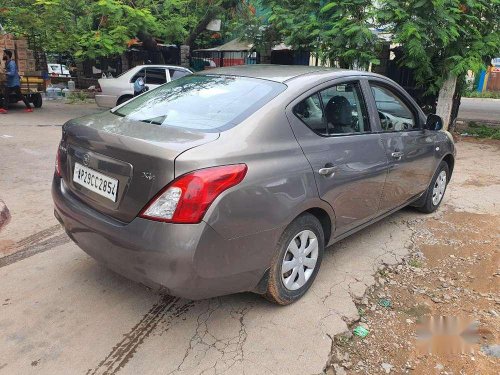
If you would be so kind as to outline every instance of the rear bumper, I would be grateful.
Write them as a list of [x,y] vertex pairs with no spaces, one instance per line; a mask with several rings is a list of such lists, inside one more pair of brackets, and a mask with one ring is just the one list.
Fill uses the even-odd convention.
[[[82,202],[66,189],[64,182],[59,177],[55,177],[52,186],[52,193],[55,206],[55,215],[73,241],[88,254],[114,271],[134,280],[156,289],[162,289],[169,294],[190,299],[200,299],[246,291],[253,291],[266,271],[275,246],[269,245],[276,237],[277,233],[270,231],[250,236],[229,240],[224,239],[205,222],[198,224],[171,224],[156,222],[138,218],[129,223],[123,223],[99,213]],[[235,257],[236,252],[241,255],[242,251],[249,257],[259,256],[259,263],[240,256]]]
[[112,108],[116,106],[117,101],[117,97],[113,95],[109,95],[99,94],[95,96],[96,103],[99,107],[108,108]]

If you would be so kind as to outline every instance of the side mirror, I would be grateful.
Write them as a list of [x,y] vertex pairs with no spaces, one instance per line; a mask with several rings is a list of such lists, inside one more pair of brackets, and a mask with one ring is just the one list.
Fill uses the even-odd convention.
[[425,126],[425,129],[433,131],[438,131],[442,129],[443,127],[443,121],[441,117],[435,114],[429,114],[427,118]]

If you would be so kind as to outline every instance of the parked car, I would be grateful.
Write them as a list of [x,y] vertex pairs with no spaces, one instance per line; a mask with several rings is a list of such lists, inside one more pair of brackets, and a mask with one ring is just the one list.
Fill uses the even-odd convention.
[[47,64],[48,72],[49,76],[56,77],[70,77],[70,72],[66,65],[54,63],[49,63]]
[[[455,148],[450,134],[442,130],[442,120],[436,115],[425,116],[410,96],[399,86],[387,78],[372,73],[301,66],[249,65],[216,69],[186,76],[150,91],[110,111],[69,121],[64,125],[52,188],[56,216],[76,244],[93,257],[115,271],[150,286],[159,287],[173,295],[196,299],[247,291],[259,293],[279,304],[288,304],[300,298],[312,284],[319,270],[325,248],[405,206],[411,205],[426,213],[434,212],[441,203],[454,168]],[[382,125],[379,107],[390,114]],[[390,107],[375,99],[390,97]]]
[[141,65],[133,68],[115,78],[103,78],[98,80],[101,93],[95,95],[96,102],[98,106],[106,108],[112,108],[125,102],[134,97],[134,90],[133,86],[135,81],[140,77],[144,78],[145,83],[149,89],[153,89],[161,85],[172,81],[187,75],[192,74],[191,70],[187,68],[177,66],[157,65]]

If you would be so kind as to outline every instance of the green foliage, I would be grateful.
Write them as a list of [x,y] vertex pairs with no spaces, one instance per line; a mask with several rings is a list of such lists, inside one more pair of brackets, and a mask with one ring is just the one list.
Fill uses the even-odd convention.
[[404,64],[409,67],[415,69],[417,82],[421,86],[427,88],[429,93],[436,93],[441,87],[444,81],[449,75],[462,76],[469,70],[477,71],[481,68],[500,51],[500,0],[411,0],[402,2],[398,0],[381,0],[377,14],[380,23],[386,25],[388,30],[394,34],[394,41],[402,45],[404,52]]
[[3,11],[0,14],[0,22],[5,29],[18,35],[20,35],[43,30],[42,36],[48,35],[44,40],[45,48],[55,53],[60,53],[72,50],[76,42],[76,26],[75,21],[78,14],[78,10],[85,2],[81,0],[75,0],[71,2],[64,0],[0,0],[0,7]]
[[82,59],[120,54],[128,47],[128,43],[139,35],[148,35],[163,40],[167,43],[182,43],[204,18],[208,14],[215,18],[224,15],[225,10],[229,9],[239,2],[235,0],[73,0],[0,0],[0,22],[6,30],[20,35],[25,34],[36,33],[43,36],[45,52],[54,53],[68,53]]
[[253,43],[255,49],[262,53],[267,53],[275,45],[281,42],[281,36],[273,25],[268,22],[272,14],[268,11],[257,12],[256,8],[263,9],[262,1],[256,0],[247,2],[244,1],[238,6],[237,11],[238,16],[233,18],[229,26],[229,31],[226,36],[230,39],[238,38]]
[[[151,14],[150,10],[146,8],[134,7],[128,5],[121,1],[115,0],[98,0],[88,6],[88,11],[94,16],[86,19],[87,23],[86,27],[82,30],[77,42],[79,47],[75,54],[76,57],[81,57],[94,58],[100,56],[107,56],[122,53],[126,50],[128,41],[135,37],[140,30],[144,30],[148,31],[154,29],[155,19]],[[122,20],[127,20],[126,25]]]
[[71,92],[67,97],[67,100],[68,104],[84,103],[90,100],[89,99],[88,95],[85,92],[81,91],[73,91],[75,92]]
[[479,138],[486,138],[500,140],[500,128],[490,127],[486,125],[473,122],[469,122],[467,130],[466,132],[470,135],[476,136]]
[[475,90],[473,91],[469,91],[465,92],[463,96],[465,97],[474,98],[493,99],[500,99],[500,92],[496,91],[487,91],[479,92]]
[[377,43],[377,36],[369,29],[373,27],[374,9],[372,2],[367,0],[325,1],[308,0],[304,1],[296,0],[264,0],[264,4],[272,10],[268,21],[282,34],[285,43],[297,49],[307,49],[317,54],[323,62],[337,63],[342,67],[353,67],[366,68],[370,63],[378,64],[376,51]]
[[415,268],[422,268],[423,266],[422,260],[421,262],[420,260],[413,258],[412,258],[408,261],[408,265]]

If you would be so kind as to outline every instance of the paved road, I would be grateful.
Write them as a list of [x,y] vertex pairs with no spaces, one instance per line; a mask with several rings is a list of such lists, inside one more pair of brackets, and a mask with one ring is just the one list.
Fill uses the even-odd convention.
[[22,112],[23,106],[17,105],[9,111],[8,115],[0,115],[0,199],[4,200],[8,207],[12,218],[10,224],[0,232],[0,255],[6,252],[7,246],[58,223],[53,216],[52,205],[49,192],[56,151],[61,135],[61,125],[69,119],[101,111],[95,104],[79,104],[71,105],[58,101],[47,101],[42,108],[29,113]]
[[[274,306],[258,296],[248,293],[195,302],[156,294],[105,269],[71,243],[52,217],[50,190],[54,151],[60,136],[60,127],[7,124],[1,119],[0,133],[12,136],[0,139],[0,195],[11,210],[12,220],[0,233],[0,246],[5,256],[0,261],[0,374],[216,374],[313,374],[321,373],[328,360],[334,335],[347,330],[347,324],[360,318],[354,301],[361,299],[367,287],[374,285],[377,268],[398,262],[414,247],[413,238],[421,234],[422,220],[439,219],[440,212],[428,217],[407,209],[384,220],[328,249],[318,278],[308,294],[296,304],[285,307]],[[492,167],[500,162],[498,147],[463,143],[458,145],[460,158],[443,209],[457,209],[469,211],[498,211],[500,174]],[[74,107],[64,111],[73,113]]]
[[458,119],[462,120],[491,121],[500,123],[500,99],[487,99],[465,98],[461,98],[461,105],[459,109]]

